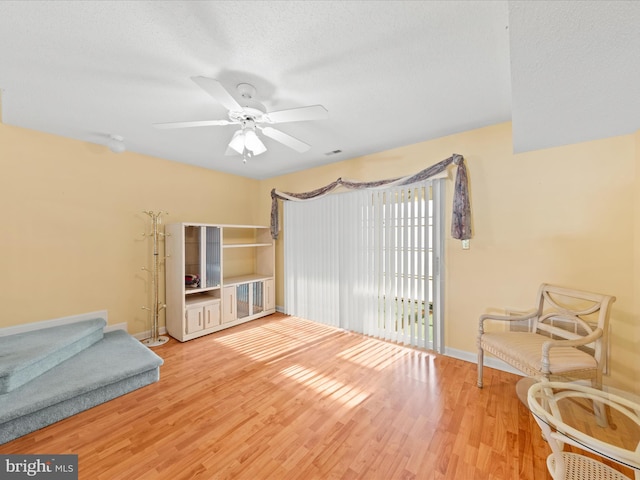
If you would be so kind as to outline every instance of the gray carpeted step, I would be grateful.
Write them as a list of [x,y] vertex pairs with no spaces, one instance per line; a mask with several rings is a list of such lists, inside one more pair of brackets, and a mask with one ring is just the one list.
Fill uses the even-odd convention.
[[0,396],[0,444],[4,443],[149,384],[159,381],[159,368],[163,360],[140,342],[121,329],[104,334],[103,339],[19,388]]
[[23,385],[88,347],[102,339],[106,321],[101,318],[88,320],[6,336],[0,336],[0,395],[11,391]]

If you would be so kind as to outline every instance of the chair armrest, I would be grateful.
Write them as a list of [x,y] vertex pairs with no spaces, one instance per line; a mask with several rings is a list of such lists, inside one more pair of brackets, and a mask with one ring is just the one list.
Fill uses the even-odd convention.
[[602,336],[603,330],[597,327],[594,331],[582,338],[571,340],[550,340],[543,343],[542,348],[542,373],[546,375],[550,375],[550,365],[549,356],[551,348],[560,347],[574,347],[586,345],[593,342]]
[[539,312],[536,310],[527,314],[514,316],[515,315],[504,315],[488,314],[484,314],[479,317],[479,333],[481,336],[484,332],[484,324],[483,326],[485,320],[492,320],[509,322],[524,321],[529,320],[538,316]]

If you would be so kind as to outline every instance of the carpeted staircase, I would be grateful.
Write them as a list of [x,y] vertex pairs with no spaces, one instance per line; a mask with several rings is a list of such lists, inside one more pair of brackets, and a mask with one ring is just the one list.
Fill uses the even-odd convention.
[[95,319],[0,337],[0,444],[4,443],[159,380],[159,368],[163,360],[133,337],[122,330],[102,333],[106,323],[104,319]]

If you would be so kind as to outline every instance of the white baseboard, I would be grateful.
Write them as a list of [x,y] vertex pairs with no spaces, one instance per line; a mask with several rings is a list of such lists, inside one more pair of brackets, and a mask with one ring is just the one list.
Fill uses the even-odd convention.
[[110,332],[116,330],[123,330],[128,333],[128,326],[126,322],[122,322],[114,325],[107,325],[104,329],[104,333]]
[[[484,366],[511,373],[521,376],[525,376],[523,373],[504,362],[496,358],[490,357],[485,354],[484,361]],[[477,364],[477,353],[473,353],[456,349],[445,347],[444,355]]]
[[26,324],[7,327],[0,329],[0,336],[14,335],[15,334],[41,329],[62,325],[98,318],[102,318],[108,322],[107,309],[98,311],[64,317]]
[[[151,330],[148,330],[132,335],[135,338],[141,341],[151,337]],[[166,327],[159,327],[158,331],[160,335],[164,335],[167,334]]]

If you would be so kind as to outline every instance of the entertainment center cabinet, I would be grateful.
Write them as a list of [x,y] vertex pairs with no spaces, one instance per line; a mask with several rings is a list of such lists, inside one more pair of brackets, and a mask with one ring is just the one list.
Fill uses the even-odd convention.
[[241,225],[225,225],[190,223],[172,223],[165,226],[166,260],[166,326],[168,334],[182,342],[268,315],[275,312],[275,250],[269,227]]

